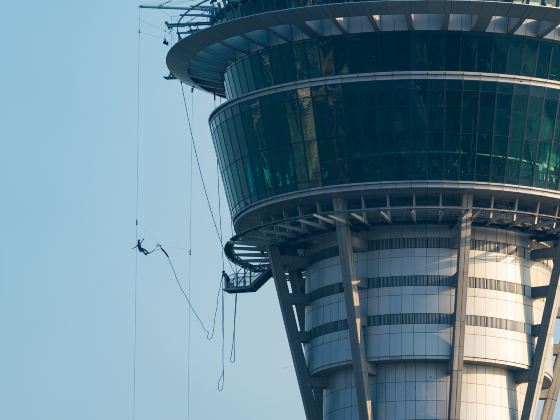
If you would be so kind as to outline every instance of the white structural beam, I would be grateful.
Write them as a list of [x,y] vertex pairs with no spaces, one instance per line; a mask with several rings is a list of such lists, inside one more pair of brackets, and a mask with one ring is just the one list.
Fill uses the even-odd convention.
[[459,227],[459,244],[457,258],[457,265],[454,318],[453,339],[450,362],[451,371],[448,416],[449,420],[455,420],[460,418],[462,387],[462,383],[464,360],[464,350],[466,319],[466,314],[468,283],[469,259],[471,246],[472,212],[473,196],[465,194],[463,197],[463,213],[460,220]]
[[347,34],[348,32],[347,28],[344,25],[344,18],[342,17],[337,17],[330,19],[330,20],[335,27],[343,34]]
[[[558,394],[560,390],[560,357],[557,355],[555,359],[554,367],[553,372],[553,381],[551,386],[547,393],[543,409],[541,416],[541,420],[552,420],[555,410],[558,397]],[[555,349],[556,353],[558,351]]]
[[549,34],[559,26],[560,22],[560,21],[556,20],[552,22],[547,22],[543,21],[539,22],[539,28],[537,36],[541,38],[546,36]]
[[278,247],[271,247],[269,252],[275,284],[291,353],[307,420],[322,420],[322,390],[317,389],[310,374],[306,363],[302,345],[303,335],[303,331],[299,331],[291,300],[291,296],[288,286],[286,272],[286,261],[281,255]]
[[450,16],[451,12],[450,14],[451,9],[450,6],[447,6],[445,11],[441,13],[441,29],[444,30],[448,30],[449,26]]
[[[349,334],[354,379],[357,401],[358,420],[373,420],[372,402],[369,391],[368,368],[366,357],[362,318],[361,320],[360,300],[357,285],[357,278],[354,264],[351,231],[348,224],[337,221],[336,226],[337,238],[341,271]],[[340,213],[347,223],[346,202],[339,198],[334,198],[334,210]]]
[[529,376],[527,392],[522,411],[521,420],[531,420],[535,418],[537,407],[542,386],[545,368],[546,356],[546,351],[551,348],[559,298],[558,287],[560,271],[560,248],[557,244],[554,248],[554,253],[553,266],[541,322],[538,332],[537,341],[533,356],[532,364],[529,371]]
[[290,303],[295,309],[296,314],[299,328],[299,331],[306,331],[305,322],[305,305],[307,304],[307,300],[305,294],[305,287],[304,282],[301,276],[301,270],[294,267],[290,264],[289,277],[290,282],[291,286]]
[[512,17],[508,18],[508,33],[511,34],[515,33],[521,26],[525,22],[526,18],[510,18]]
[[382,30],[381,29],[379,22],[379,17],[368,14],[367,17],[370,24],[374,31],[378,32]]
[[305,22],[296,22],[294,26],[300,31],[304,34],[310,38],[314,38],[318,36],[318,34]]
[[493,17],[493,15],[491,14],[485,14],[483,15],[477,15],[473,20],[473,24],[471,30],[477,32],[485,32],[490,24]]

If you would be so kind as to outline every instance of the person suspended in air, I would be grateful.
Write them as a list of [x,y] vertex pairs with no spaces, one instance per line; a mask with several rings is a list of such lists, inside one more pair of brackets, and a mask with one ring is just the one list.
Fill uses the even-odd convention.
[[147,255],[152,254],[150,253],[154,251],[149,251],[144,248],[143,248],[142,244],[144,240],[145,239],[138,239],[137,241],[137,245],[132,249],[137,248],[138,250],[138,251],[144,255]]

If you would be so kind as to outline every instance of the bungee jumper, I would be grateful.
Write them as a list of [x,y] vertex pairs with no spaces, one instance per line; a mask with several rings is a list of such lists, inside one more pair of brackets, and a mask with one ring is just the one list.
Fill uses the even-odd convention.
[[170,256],[166,251],[162,246],[162,245],[158,243],[156,247],[153,250],[149,251],[142,246],[144,239],[138,239],[137,241],[137,245],[132,248],[133,249],[138,249],[139,252],[146,256],[158,250],[160,250],[169,260]]
[[143,248],[142,244],[144,240],[145,239],[138,239],[137,241],[137,245],[132,248],[133,249],[138,249],[138,251],[144,255],[148,255],[152,253],[154,251],[149,251],[144,248]]

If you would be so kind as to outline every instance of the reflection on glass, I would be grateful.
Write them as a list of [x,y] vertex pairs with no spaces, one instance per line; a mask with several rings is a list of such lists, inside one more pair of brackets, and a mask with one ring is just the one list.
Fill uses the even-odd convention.
[[274,47],[252,54],[237,61],[228,67],[224,75],[227,98],[237,97],[252,91],[280,84],[326,76],[391,71],[465,71],[519,75],[560,80],[560,46],[557,42],[514,35],[447,31],[404,31],[400,32],[380,32],[355,35],[346,35],[317,39],[310,39]]
[[350,183],[415,180],[436,180],[492,182],[541,187],[554,190],[558,189],[560,166],[560,123],[558,90],[495,83],[452,80],[396,80],[323,85],[283,92],[226,106],[213,115],[211,129],[220,163],[226,178],[224,182],[233,212],[237,212],[251,203],[279,194],[317,187]]

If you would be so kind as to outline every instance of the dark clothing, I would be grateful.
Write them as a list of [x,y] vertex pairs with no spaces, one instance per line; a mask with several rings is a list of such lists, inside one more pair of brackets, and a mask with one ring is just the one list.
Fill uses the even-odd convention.
[[139,252],[140,252],[144,255],[149,255],[151,252],[142,247],[142,244],[143,240],[138,239],[136,248],[137,248]]
[[225,281],[226,288],[228,285],[229,287],[229,285],[231,281],[230,277],[227,275],[225,271],[222,271],[222,276]]

